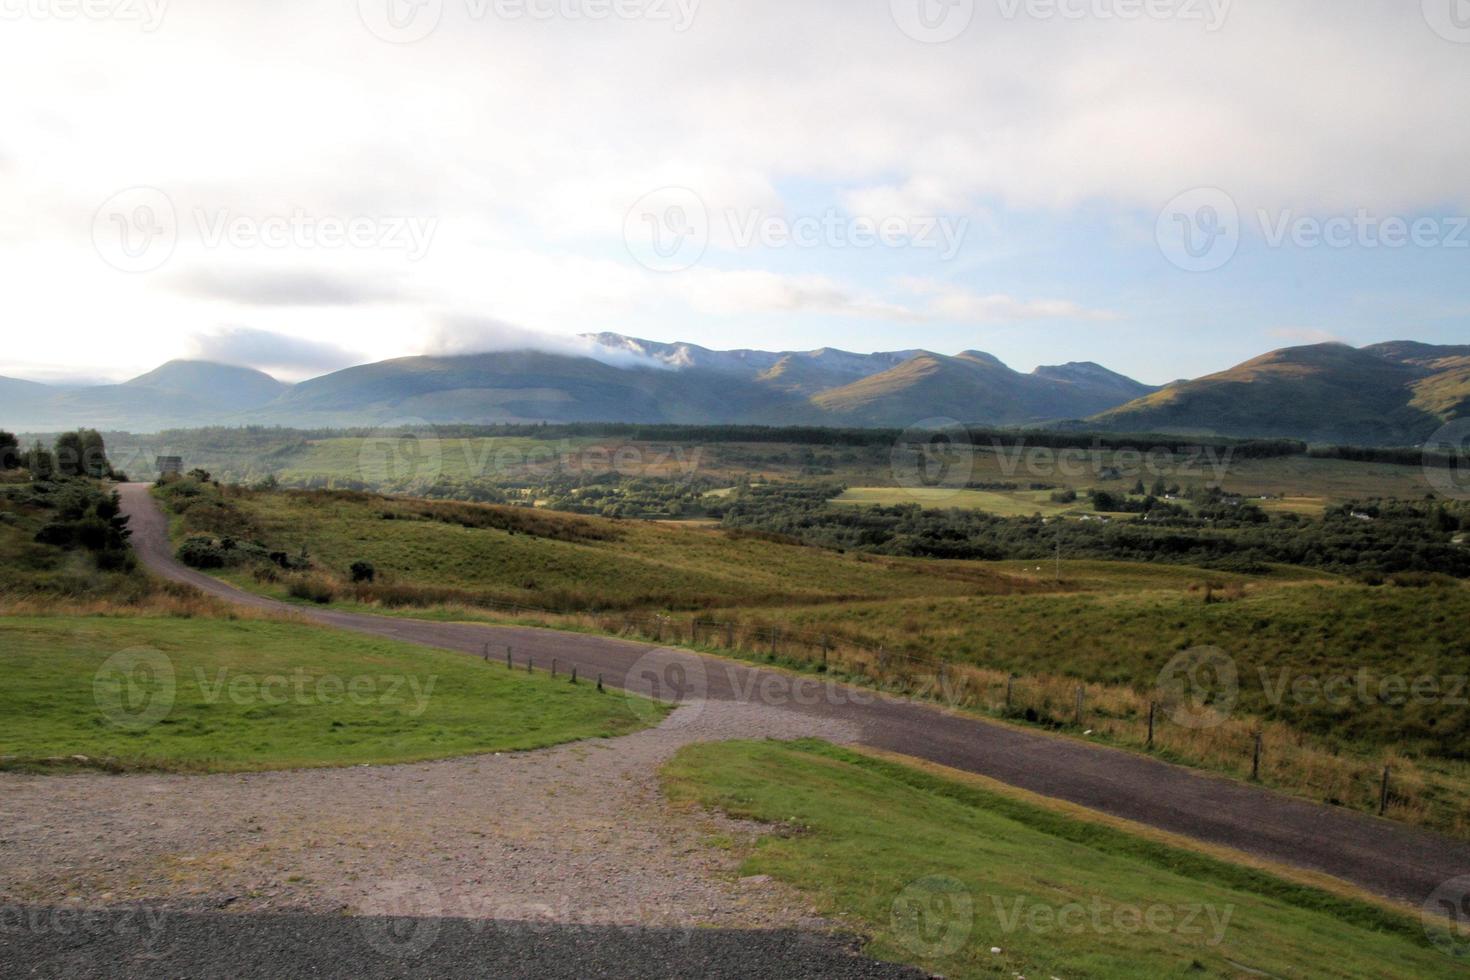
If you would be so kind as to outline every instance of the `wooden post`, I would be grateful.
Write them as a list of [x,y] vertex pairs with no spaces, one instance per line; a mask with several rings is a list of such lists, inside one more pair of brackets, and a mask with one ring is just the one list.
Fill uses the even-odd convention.
[[1386,765],[1383,772],[1380,797],[1379,816],[1385,816],[1389,800],[1391,769]]
[[529,673],[533,672],[534,668],[534,662],[533,658],[528,657],[527,668],[527,672]]
[[512,648],[508,645],[506,649],[506,664],[508,669],[513,669]]
[[1254,733],[1254,750],[1252,772],[1251,779],[1254,781],[1259,779],[1260,766],[1262,750],[1262,740],[1263,736],[1261,732]]
[[601,693],[604,691],[602,675],[599,673],[597,683],[597,691]]
[[824,671],[827,669],[829,656],[830,642],[827,634],[823,634],[822,639],[822,666]]
[[558,661],[555,657],[552,662],[551,675],[554,678],[558,675]]
[[1084,686],[1078,685],[1076,693],[1076,724],[1078,728],[1083,728],[1084,710]]
[[576,685],[578,682],[578,670],[577,665],[574,664],[571,676],[571,684]]
[[1005,709],[1007,712],[1011,709],[1012,703],[1014,674],[1008,673],[1006,680],[1005,701]]
[[1152,749],[1154,745],[1155,731],[1155,723],[1156,703],[1151,701],[1149,705],[1148,720],[1148,731],[1147,748]]

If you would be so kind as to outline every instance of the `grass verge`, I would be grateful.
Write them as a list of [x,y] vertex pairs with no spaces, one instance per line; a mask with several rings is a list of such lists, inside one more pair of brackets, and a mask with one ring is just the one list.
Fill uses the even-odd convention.
[[769,874],[808,892],[824,914],[849,921],[872,938],[868,952],[886,960],[911,962],[952,977],[1025,976],[1084,977],[1297,975],[1360,977],[1470,976],[1470,965],[1439,952],[1413,917],[1035,805],[915,768],[811,741],[704,744],[685,747],[662,771],[670,799],[776,825],[746,859],[742,874]]
[[113,770],[232,771],[408,762],[487,752],[528,750],[570,741],[627,734],[662,716],[662,706],[635,713],[625,697],[598,694],[593,686],[487,665],[461,655],[287,622],[192,619],[19,617],[0,619],[0,768],[24,770],[91,767]]

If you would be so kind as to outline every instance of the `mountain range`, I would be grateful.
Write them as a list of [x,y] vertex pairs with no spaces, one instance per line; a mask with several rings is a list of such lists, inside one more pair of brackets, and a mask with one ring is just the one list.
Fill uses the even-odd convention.
[[950,356],[919,349],[862,354],[828,348],[812,351],[712,350],[688,343],[659,343],[606,333],[586,336],[596,357],[530,350],[466,355],[412,357],[361,365],[290,386],[254,369],[196,361],[175,361],[123,384],[64,388],[0,377],[0,427],[22,431],[49,431],[82,425],[140,432],[211,424],[340,427],[400,423],[588,422],[790,424],[903,427],[943,418],[994,426],[1078,425],[1108,431],[1291,437],[1320,442],[1415,445],[1451,419],[1470,416],[1470,346],[1433,346],[1404,340],[1357,349],[1337,343],[1280,349],[1220,373],[1156,388],[1088,362],[1042,367],[1025,374],[978,350]]

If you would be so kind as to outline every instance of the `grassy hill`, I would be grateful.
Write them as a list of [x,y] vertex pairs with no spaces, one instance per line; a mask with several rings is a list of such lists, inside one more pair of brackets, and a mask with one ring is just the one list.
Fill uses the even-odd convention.
[[1093,421],[1112,430],[1293,437],[1314,441],[1374,444],[1417,444],[1450,418],[1465,410],[1470,366],[1455,362],[1446,367],[1427,367],[1418,359],[1396,359],[1370,349],[1359,350],[1342,344],[1322,344],[1274,351],[1224,372],[1178,384],[1096,416]]
[[987,353],[968,351],[953,358],[925,352],[888,371],[812,396],[812,403],[830,417],[851,424],[905,427],[935,417],[1000,424],[1024,424],[1054,419],[1081,418],[1152,389],[1094,365],[1074,365],[1045,369],[1029,375],[1014,371]]

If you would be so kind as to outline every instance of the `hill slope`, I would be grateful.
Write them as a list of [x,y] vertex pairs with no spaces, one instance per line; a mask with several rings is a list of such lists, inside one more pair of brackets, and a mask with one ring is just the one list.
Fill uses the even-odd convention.
[[1470,358],[1455,355],[1460,349],[1405,343],[1358,349],[1337,343],[1280,349],[1219,373],[1173,386],[1096,416],[1094,422],[1114,430],[1295,437],[1313,441],[1408,445],[1424,440],[1448,419],[1464,415],[1470,407]]
[[936,417],[991,424],[1025,424],[1086,416],[1155,390],[1091,363],[1042,368],[1029,375],[1014,371],[989,354],[969,350],[953,358],[925,351],[893,369],[814,396],[811,402],[831,418],[847,424],[905,426]]

